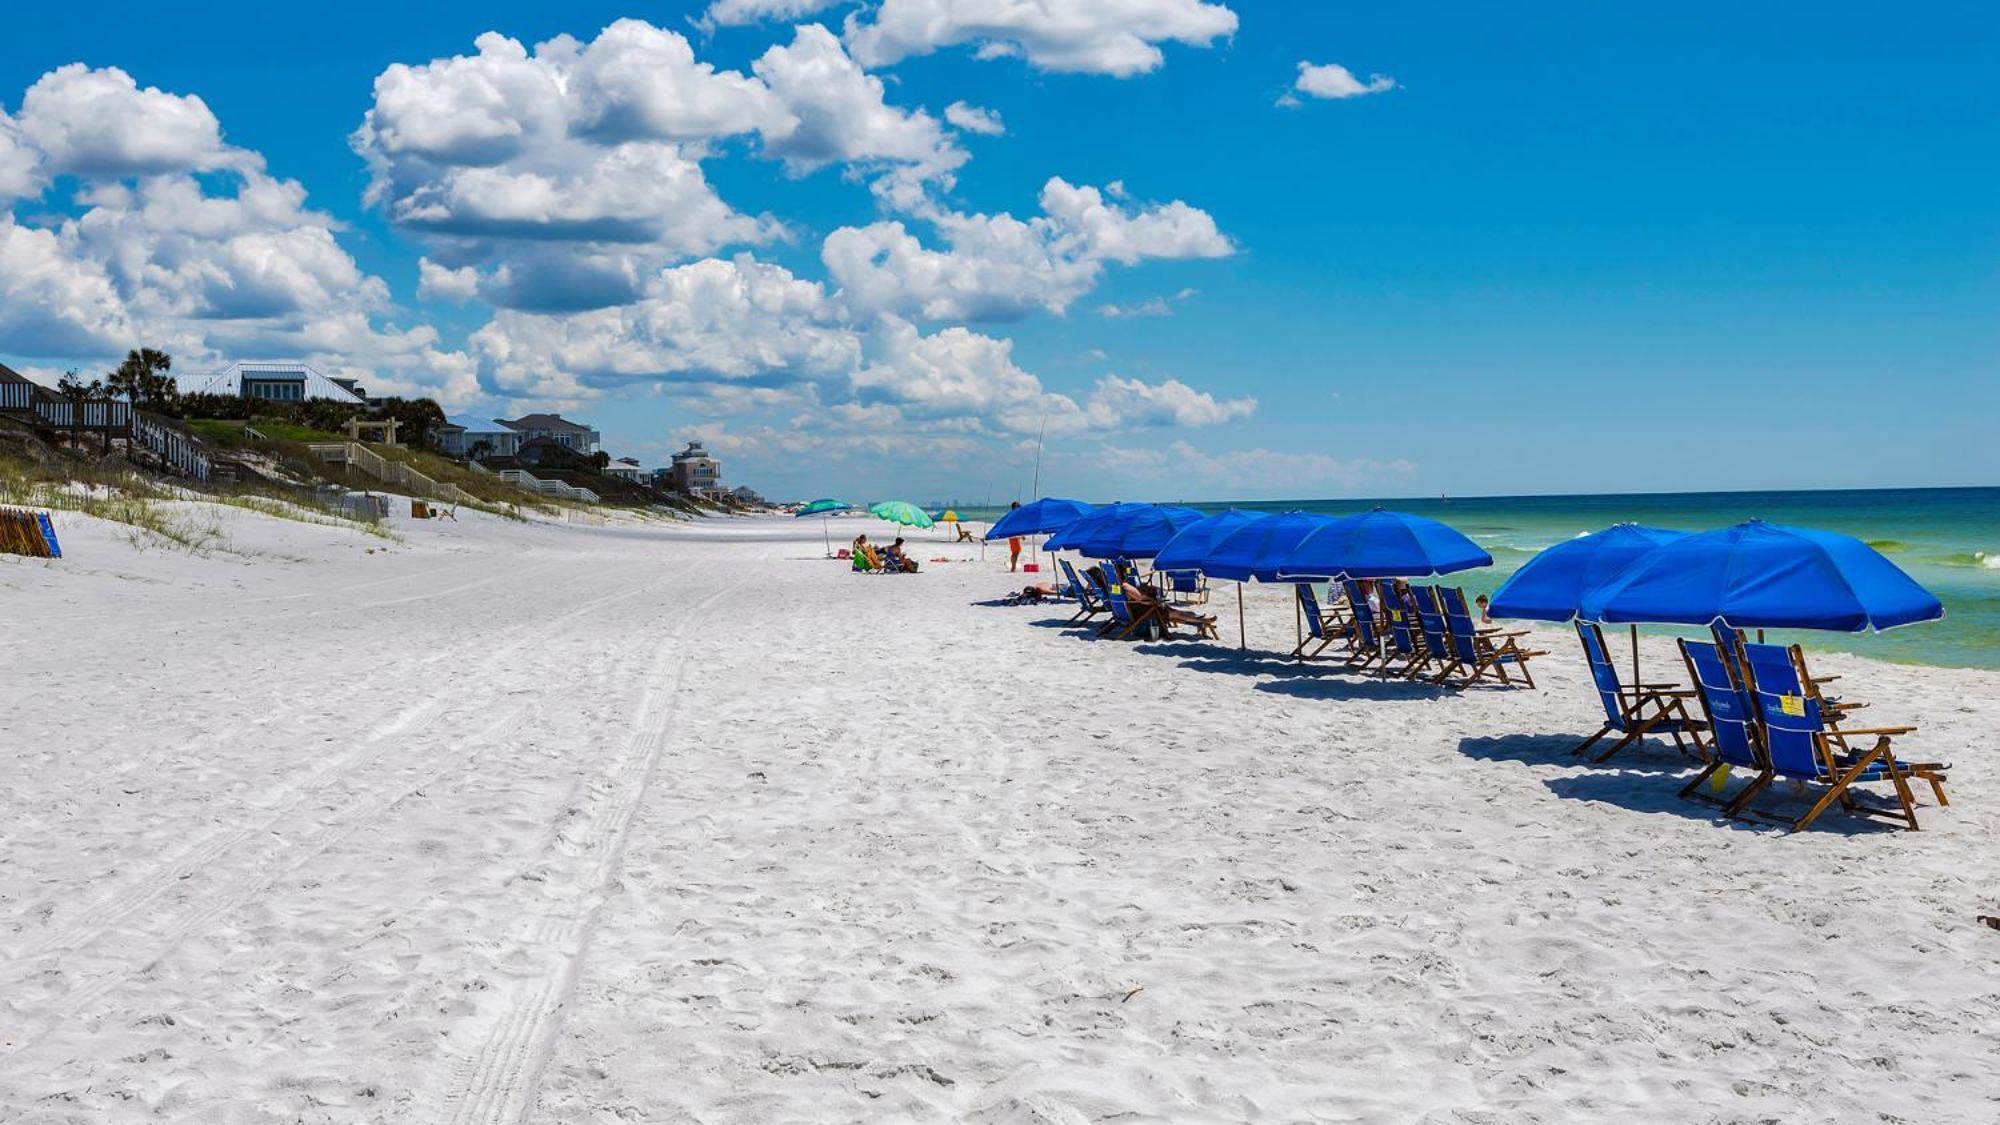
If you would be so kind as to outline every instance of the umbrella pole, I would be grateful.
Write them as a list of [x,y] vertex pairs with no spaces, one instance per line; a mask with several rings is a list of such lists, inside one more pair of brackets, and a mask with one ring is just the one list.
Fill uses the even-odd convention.
[[1634,672],[1633,685],[1636,689],[1640,682],[1640,667],[1639,636],[1636,623],[1629,625],[1633,652],[1633,666]]
[[1247,637],[1244,624],[1244,601],[1243,582],[1236,582],[1238,590],[1239,628],[1239,650],[1247,650]]
[[826,547],[826,557],[830,559],[834,557],[830,544],[830,526],[828,517],[823,516],[822,521]]
[[1302,651],[1303,646],[1302,617],[1302,603],[1298,592],[1298,588],[1295,584],[1294,591],[1295,625],[1295,653]]

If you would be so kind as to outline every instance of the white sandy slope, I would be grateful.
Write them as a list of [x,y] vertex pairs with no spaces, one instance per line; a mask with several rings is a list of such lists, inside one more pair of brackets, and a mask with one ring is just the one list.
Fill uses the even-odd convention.
[[[1085,641],[1048,608],[982,606],[1013,583],[994,557],[919,537],[920,556],[958,556],[915,577],[861,577],[822,559],[817,522],[718,520],[681,528],[398,523],[404,544],[229,512],[218,517],[244,557],[137,550],[107,526],[66,518],[68,561],[0,561],[0,1121],[401,1122],[853,1121],[1992,1121],[2000,1118],[2000,934],[1974,921],[2000,911],[1993,770],[2000,676],[1825,659],[1875,720],[1922,724],[1911,751],[1956,761],[1950,809],[1924,808],[1921,834],[1880,830],[1834,813],[1798,837],[1722,823],[1673,795],[1688,765],[1661,746],[1591,768],[1565,750],[1598,724],[1573,641],[1552,632],[1540,691],[1446,692],[1291,665],[1255,648]],[[1292,613],[1280,590],[1251,590],[1252,644],[1288,648]]]

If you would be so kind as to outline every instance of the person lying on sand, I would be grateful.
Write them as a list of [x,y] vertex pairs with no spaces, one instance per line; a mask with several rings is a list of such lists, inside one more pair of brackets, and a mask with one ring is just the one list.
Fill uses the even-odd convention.
[[1060,597],[1060,592],[1053,586],[1034,584],[1025,587],[1018,593],[1003,599],[1009,604],[1017,605],[1024,604],[1037,604],[1044,601],[1055,600]]

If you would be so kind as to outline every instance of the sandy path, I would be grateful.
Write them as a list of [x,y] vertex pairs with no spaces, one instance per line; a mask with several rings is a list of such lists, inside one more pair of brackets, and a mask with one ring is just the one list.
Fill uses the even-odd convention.
[[[1990,758],[2000,676],[1828,661],[1962,764],[1953,801],[1913,837],[1837,824],[1795,838],[1719,825],[1672,797],[1679,760],[1659,749],[1591,769],[1562,751],[1596,724],[1570,648],[1543,662],[1546,691],[1454,694],[1290,667],[1225,647],[1084,642],[1047,609],[980,606],[1005,585],[991,564],[955,563],[914,578],[861,578],[817,560],[817,527],[729,520],[677,531],[526,527],[474,520],[371,557],[332,533],[288,527],[272,549],[304,563],[128,558],[82,534],[88,573],[0,572],[0,596],[40,646],[12,655],[0,861],[0,1120],[406,1121],[1147,1120],[1794,1120],[1986,1121],[2000,1113],[2000,935],[1971,923],[1996,903]],[[1259,590],[1250,603],[1252,640],[1289,636],[1287,603]]]

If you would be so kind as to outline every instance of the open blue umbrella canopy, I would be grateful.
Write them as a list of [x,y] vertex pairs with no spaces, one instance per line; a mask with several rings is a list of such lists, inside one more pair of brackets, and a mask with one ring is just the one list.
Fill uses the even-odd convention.
[[852,505],[840,500],[829,498],[815,499],[802,506],[795,514],[795,518],[826,515],[852,510]]
[[1333,522],[1333,518],[1294,510],[1247,523],[1215,542],[1198,567],[1210,577],[1230,580],[1271,582],[1279,579],[1278,568],[1300,541]]
[[1092,505],[1076,500],[1050,497],[1036,500],[1008,512],[989,529],[985,537],[990,540],[1058,531],[1094,509]]
[[1851,632],[1884,629],[1943,617],[1942,603],[1872,547],[1845,534],[1751,521],[1728,528],[1691,535],[1656,548],[1583,597],[1578,615],[1593,621],[1723,625],[1733,628],[1791,628]]
[[1495,617],[1565,622],[1575,619],[1585,594],[1611,580],[1629,566],[1658,547],[1686,537],[1686,532],[1646,527],[1631,523],[1623,523],[1546,548],[1522,566],[1495,592],[1488,611]]
[[1087,539],[1078,549],[1088,557],[1101,558],[1150,559],[1182,529],[1202,519],[1204,514],[1194,509],[1175,505],[1147,505],[1145,509],[1121,519],[1110,521]]
[[1379,508],[1331,522],[1297,543],[1278,563],[1279,578],[1298,579],[1345,576],[1353,578],[1411,577],[1436,575],[1491,565],[1492,557],[1457,529],[1431,518]]
[[1152,506],[1148,504],[1124,502],[1095,508],[1055,532],[1044,544],[1045,549],[1052,551],[1081,550],[1086,538],[1094,534],[1112,520],[1129,517]]
[[1174,571],[1195,571],[1203,569],[1203,563],[1216,543],[1250,522],[1266,518],[1264,513],[1230,509],[1220,513],[1207,516],[1184,527],[1155,554],[1153,564],[1156,569]]

